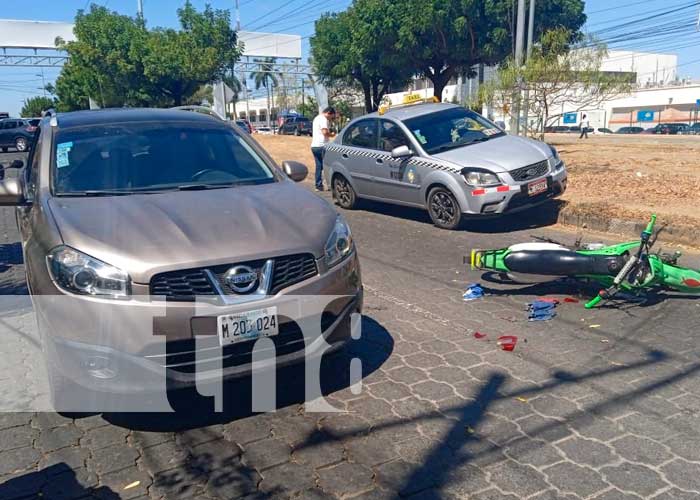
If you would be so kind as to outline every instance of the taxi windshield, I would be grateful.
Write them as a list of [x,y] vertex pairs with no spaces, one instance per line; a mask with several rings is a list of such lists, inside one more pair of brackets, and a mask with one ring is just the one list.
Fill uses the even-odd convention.
[[462,108],[452,108],[415,117],[403,122],[428,154],[433,154],[491,139],[506,134],[501,129],[487,119],[472,111]]

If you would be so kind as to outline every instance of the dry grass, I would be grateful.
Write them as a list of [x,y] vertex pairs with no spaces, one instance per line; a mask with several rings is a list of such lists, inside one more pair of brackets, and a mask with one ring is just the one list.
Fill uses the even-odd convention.
[[[569,188],[563,198],[580,210],[638,221],[647,220],[651,212],[657,213],[661,221],[674,225],[700,227],[700,136],[593,136],[588,140],[578,140],[577,136],[561,134],[548,136],[547,141],[557,147],[569,170]],[[310,149],[310,139],[306,137],[255,135],[256,140],[279,162],[286,159],[303,162],[313,172],[314,164]]]

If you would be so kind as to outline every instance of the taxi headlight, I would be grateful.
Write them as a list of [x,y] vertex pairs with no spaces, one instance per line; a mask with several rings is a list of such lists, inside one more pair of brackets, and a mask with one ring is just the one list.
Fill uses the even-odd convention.
[[551,171],[556,172],[562,171],[564,167],[564,163],[560,157],[556,148],[552,145],[548,145],[553,155],[548,159],[549,166]]
[[53,249],[47,256],[47,263],[50,274],[53,280],[59,288],[71,293],[107,298],[124,298],[131,295],[130,279],[127,273],[119,269],[80,252],[68,246],[62,245]]
[[471,186],[493,186],[502,184],[499,178],[494,174],[489,172],[483,171],[470,171],[466,169],[462,171],[462,176],[467,184]]
[[324,254],[327,267],[330,268],[336,265],[350,255],[354,249],[354,244],[349,226],[342,216],[339,215],[336,220],[335,225],[329,236],[325,245]]

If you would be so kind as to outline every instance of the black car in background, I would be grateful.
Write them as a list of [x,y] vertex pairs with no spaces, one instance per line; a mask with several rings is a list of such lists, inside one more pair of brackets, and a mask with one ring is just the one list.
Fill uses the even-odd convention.
[[645,131],[643,127],[632,126],[628,126],[626,127],[622,127],[615,132],[617,134],[640,134]]
[[234,123],[246,132],[250,134],[252,133],[252,127],[250,123],[246,120],[244,119],[236,119]]
[[662,124],[657,124],[653,129],[649,129],[648,133],[652,134],[667,135],[672,135],[683,134],[690,128],[688,124],[682,123],[666,123]]
[[32,141],[35,132],[37,127],[31,124],[27,119],[15,118],[0,119],[0,147],[3,152],[7,152],[9,148],[14,148],[20,152],[24,152],[28,150]]
[[285,120],[278,130],[278,134],[283,135],[288,135],[292,134],[297,136],[304,135],[312,136],[312,123],[308,118],[301,116],[293,116],[285,119]]

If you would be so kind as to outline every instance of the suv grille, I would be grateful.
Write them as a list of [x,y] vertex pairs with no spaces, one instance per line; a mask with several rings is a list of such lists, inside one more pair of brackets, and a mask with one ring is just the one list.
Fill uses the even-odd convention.
[[[197,295],[204,296],[218,296],[218,291],[205,272],[210,271],[217,280],[217,284],[226,295],[236,295],[223,279],[224,274],[235,265],[247,265],[259,273],[266,260],[257,260],[227,265],[222,265],[206,268],[167,272],[156,275],[151,279],[150,288],[150,295],[165,296],[167,300],[186,301],[193,301]],[[319,274],[313,254],[298,254],[274,258],[273,272],[269,294],[275,294],[285,288]]]
[[517,169],[509,172],[510,174],[516,182],[523,182],[543,176],[549,171],[549,164],[547,160]]

